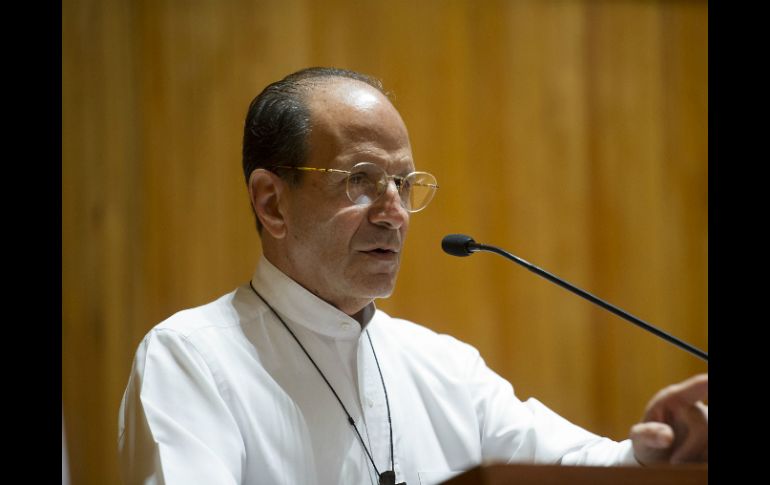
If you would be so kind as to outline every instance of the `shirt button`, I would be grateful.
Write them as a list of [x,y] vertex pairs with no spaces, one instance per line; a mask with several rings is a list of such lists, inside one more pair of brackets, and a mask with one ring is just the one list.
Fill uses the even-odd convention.
[[350,327],[350,322],[344,321],[340,323],[340,326],[345,329]]
[[369,408],[372,408],[374,405],[374,401],[372,399],[368,398],[367,398],[366,402]]

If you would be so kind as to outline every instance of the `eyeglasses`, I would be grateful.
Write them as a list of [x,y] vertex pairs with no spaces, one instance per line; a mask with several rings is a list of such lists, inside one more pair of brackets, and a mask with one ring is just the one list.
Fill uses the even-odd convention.
[[277,166],[273,168],[346,174],[346,193],[351,202],[357,205],[367,205],[373,203],[386,191],[389,184],[389,180],[393,180],[400,197],[401,205],[410,213],[418,212],[426,207],[434,196],[438,187],[436,179],[432,174],[425,172],[413,172],[405,176],[388,175],[381,166],[369,162],[361,162],[352,167],[350,171],[337,169],[287,166]]

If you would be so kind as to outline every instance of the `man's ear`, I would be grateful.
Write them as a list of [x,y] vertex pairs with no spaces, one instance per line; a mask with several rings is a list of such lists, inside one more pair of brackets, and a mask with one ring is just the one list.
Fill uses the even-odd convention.
[[266,231],[275,239],[280,239],[286,236],[286,223],[281,203],[286,191],[286,183],[281,178],[271,171],[262,168],[253,170],[249,179],[248,188],[251,204],[255,214]]

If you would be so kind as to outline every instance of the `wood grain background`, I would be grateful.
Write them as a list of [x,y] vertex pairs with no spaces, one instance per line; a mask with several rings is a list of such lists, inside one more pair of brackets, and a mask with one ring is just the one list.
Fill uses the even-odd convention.
[[535,396],[575,423],[616,439],[624,439],[649,398],[661,387],[707,369],[708,365],[493,254],[461,259],[445,255],[438,246],[445,233],[462,232],[504,248],[707,351],[708,347],[707,3],[703,1],[617,1],[389,0],[264,0],[65,0],[62,4],[62,337],[62,396],[73,484],[117,483],[117,412],[137,343],[150,328],[179,309],[206,303],[248,280],[260,252],[240,168],[242,125],[249,102],[266,84],[302,67],[333,64],[381,77],[408,125],[418,168],[435,173],[442,188],[430,207],[413,217],[396,294],[377,306],[476,345],[490,366],[512,382],[520,398]]

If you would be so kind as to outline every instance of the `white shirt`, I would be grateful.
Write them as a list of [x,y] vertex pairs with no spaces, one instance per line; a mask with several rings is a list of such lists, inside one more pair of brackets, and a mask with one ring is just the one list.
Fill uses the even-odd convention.
[[[177,313],[152,329],[139,345],[119,413],[119,454],[124,481],[128,484],[263,484],[310,485],[378,483],[374,468],[339,401],[290,333],[247,284],[207,305]],[[458,340],[374,309],[363,331],[358,322],[305,290],[262,257],[251,283],[291,329],[328,380],[351,416],[380,473],[391,469],[390,430],[383,380],[390,408],[396,480],[411,485],[434,483],[480,464],[490,462],[607,465],[636,465],[629,439],[619,443],[595,435],[563,419],[534,398],[520,402],[510,384],[487,367],[476,349]],[[380,377],[367,334],[371,339],[382,373]]]

